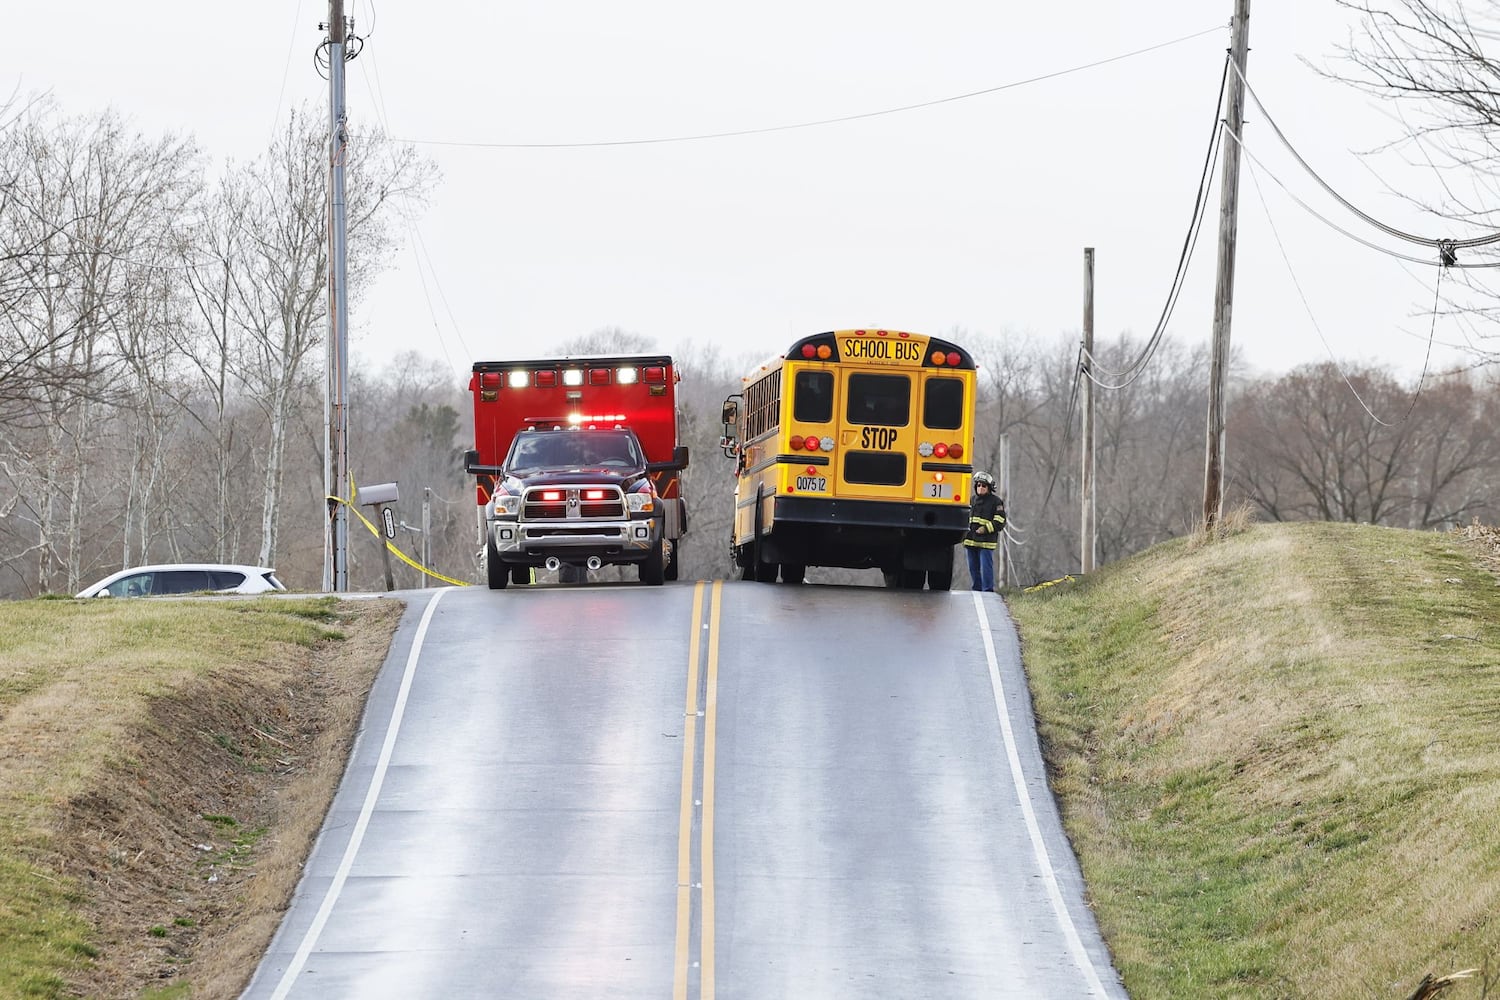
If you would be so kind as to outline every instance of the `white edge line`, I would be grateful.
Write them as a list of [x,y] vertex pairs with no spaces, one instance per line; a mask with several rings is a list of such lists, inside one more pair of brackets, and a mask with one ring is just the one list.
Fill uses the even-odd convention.
[[399,729],[425,635],[436,607],[447,588],[437,590],[427,604],[410,649],[400,687],[393,708],[385,739],[360,813],[338,869],[326,892],[322,903],[291,962],[284,972],[272,996],[272,1000],[284,1000],[315,946],[345,883],[361,844],[383,784]]
[[1063,899],[1050,858],[1041,833],[1020,760],[1012,727],[1009,720],[1007,702],[987,615],[983,606],[982,592],[974,591],[974,600],[991,680],[995,695],[995,703],[1014,783],[1027,829],[1048,895],[1076,962],[1085,976],[1092,990],[1100,996],[1109,996],[1084,945]]

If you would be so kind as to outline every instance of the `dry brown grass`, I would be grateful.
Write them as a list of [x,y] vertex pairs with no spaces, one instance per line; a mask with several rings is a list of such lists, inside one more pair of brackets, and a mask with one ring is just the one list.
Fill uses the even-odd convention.
[[1134,997],[1405,997],[1422,974],[1476,965],[1500,951],[1500,841],[1493,835],[1500,797],[1500,588],[1459,537],[1347,525],[1262,525],[1199,543],[1177,542],[1104,570],[1068,591],[1027,595],[1012,601],[1058,786],[1103,922]]
[[384,657],[402,607],[391,601],[306,602],[257,599],[253,601],[21,602],[0,607],[0,853],[27,858],[29,877],[75,892],[72,910],[85,921],[92,958],[78,957],[58,973],[60,981],[10,970],[29,996],[141,997],[152,987],[189,983],[193,998],[236,998],[273,934],[339,780],[371,680]]

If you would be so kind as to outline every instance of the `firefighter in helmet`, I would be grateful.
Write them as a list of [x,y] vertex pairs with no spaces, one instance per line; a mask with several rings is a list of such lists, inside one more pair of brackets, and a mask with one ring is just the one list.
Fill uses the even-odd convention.
[[1003,501],[995,495],[995,480],[988,472],[975,472],[972,483],[972,498],[968,532],[963,542],[966,554],[972,589],[978,591],[995,591],[994,560],[1005,522]]

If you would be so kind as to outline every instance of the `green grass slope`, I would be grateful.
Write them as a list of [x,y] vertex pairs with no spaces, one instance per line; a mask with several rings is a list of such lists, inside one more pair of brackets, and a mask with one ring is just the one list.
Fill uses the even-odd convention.
[[1132,998],[1406,998],[1425,974],[1479,968],[1445,997],[1500,996],[1500,614],[1500,586],[1465,537],[1342,524],[1258,525],[1210,544],[1173,541],[1069,584],[1009,596],[1056,790],[1104,932]]

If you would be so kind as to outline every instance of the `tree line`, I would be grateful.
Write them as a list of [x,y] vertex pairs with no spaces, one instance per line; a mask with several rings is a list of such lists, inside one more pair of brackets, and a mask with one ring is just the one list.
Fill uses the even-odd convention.
[[[114,112],[70,116],[44,99],[0,108],[0,598],[71,592],[117,568],[157,561],[254,562],[273,566],[298,590],[320,587],[329,510],[323,489],[327,323],[326,124],[321,114],[298,109],[254,160],[215,168],[189,138],[143,135]],[[1401,382],[1388,368],[1330,361],[1279,374],[1254,374],[1232,365],[1225,500],[1270,520],[1329,519],[1431,530],[1494,520],[1500,387],[1484,367]],[[1010,581],[1024,586],[1078,571],[1081,528],[1077,340],[1048,338],[960,329],[927,332],[966,346],[981,363],[974,464],[1008,478]],[[480,539],[473,484],[461,471],[470,432],[467,390],[444,365],[414,354],[350,375],[348,454],[357,482],[400,482],[398,546],[445,576],[478,583]],[[1196,530],[1202,513],[1208,357],[1167,337],[1144,374],[1125,388],[1096,391],[1095,517],[1100,564]],[[1370,15],[1364,48],[1351,50],[1359,87],[1404,98],[1437,96],[1439,133],[1455,140],[1450,162],[1482,181],[1493,174],[1489,157],[1462,144],[1500,120],[1488,81],[1496,69],[1474,45],[1463,7],[1399,0],[1382,7],[1343,4]],[[537,353],[668,351],[680,362],[683,442],[693,455],[683,481],[691,519],[681,562],[683,579],[728,577],[733,465],[719,455],[719,404],[761,358],[730,356],[716,343],[660,344],[645,331],[593,330]],[[436,167],[409,147],[373,136],[347,162],[349,283],[352,299],[391,259],[404,219],[419,212],[438,178]],[[351,521],[349,586],[362,591],[385,587],[381,542]],[[1094,347],[1101,365],[1124,369],[1142,346],[1126,333]],[[1433,212],[1449,221],[1490,224],[1491,212],[1455,204]],[[423,586],[419,571],[396,562],[397,587]],[[1481,337],[1491,318],[1482,304],[1464,313]],[[860,574],[812,572],[809,579],[847,582]]]

